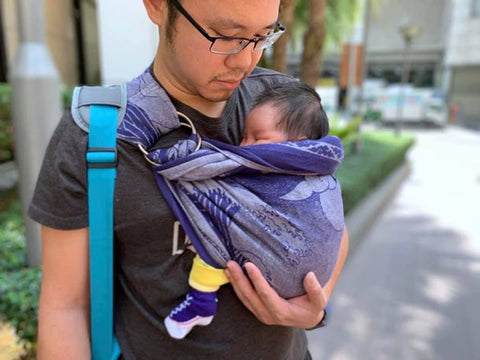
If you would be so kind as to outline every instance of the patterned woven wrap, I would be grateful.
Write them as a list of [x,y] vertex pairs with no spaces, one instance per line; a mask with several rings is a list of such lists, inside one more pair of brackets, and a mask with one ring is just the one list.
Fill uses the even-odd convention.
[[196,137],[192,136],[187,140],[180,141],[172,148],[155,150],[149,154],[149,159],[160,164],[154,167],[154,174],[163,194],[181,222],[197,251],[206,262],[217,267],[225,267],[228,260],[234,260],[241,264],[250,261],[258,266],[268,281],[281,296],[287,298],[303,294],[303,277],[310,271],[314,271],[323,286],[329,278],[335,264],[343,232],[344,222],[340,186],[332,174],[344,156],[339,138],[329,136],[322,139],[239,147],[211,140],[203,140],[201,149],[195,151]]
[[[314,271],[322,286],[328,281],[335,265],[344,227],[343,208],[339,183],[332,175],[343,159],[343,149],[340,140],[332,135],[321,139],[240,147],[206,139],[201,140],[202,146],[197,150],[198,138],[193,134],[188,138],[167,149],[158,149],[148,153],[149,161],[159,164],[153,167],[154,176],[165,198],[203,260],[215,267],[224,267],[229,260],[235,260],[241,265],[249,261],[257,265],[273,288],[284,298],[296,296],[304,293],[303,278],[310,271]],[[150,149],[161,136],[181,126],[176,111],[168,96],[147,70],[140,76],[127,84],[128,99],[125,117],[118,130],[118,138],[136,144],[140,144],[146,149]]]

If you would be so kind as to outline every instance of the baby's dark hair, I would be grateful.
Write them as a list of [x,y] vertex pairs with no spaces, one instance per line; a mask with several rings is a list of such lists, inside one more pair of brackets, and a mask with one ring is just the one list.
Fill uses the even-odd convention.
[[329,131],[329,125],[327,116],[322,106],[320,97],[314,89],[306,84],[298,81],[284,83],[268,86],[256,99],[255,106],[270,104],[274,105],[280,112],[280,118],[277,126],[284,129],[287,135],[289,140],[294,141],[306,136],[309,139],[318,139],[327,135]]

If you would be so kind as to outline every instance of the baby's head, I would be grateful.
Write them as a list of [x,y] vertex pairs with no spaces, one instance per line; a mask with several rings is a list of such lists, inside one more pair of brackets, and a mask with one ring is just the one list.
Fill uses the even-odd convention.
[[327,135],[329,130],[328,119],[322,107],[320,97],[312,87],[300,82],[291,82],[287,83],[275,85],[267,88],[257,97],[254,108],[249,113],[245,121],[245,128],[242,141],[240,146],[266,143],[292,141],[296,141],[304,139],[318,139]]

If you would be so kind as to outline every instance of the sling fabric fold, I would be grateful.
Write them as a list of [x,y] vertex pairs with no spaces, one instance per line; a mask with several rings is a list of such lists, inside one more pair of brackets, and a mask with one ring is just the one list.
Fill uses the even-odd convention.
[[323,286],[329,278],[335,264],[343,232],[344,223],[340,187],[337,181],[332,175],[343,158],[343,150],[339,139],[330,135],[322,139],[239,147],[212,140],[202,140],[202,147],[194,152],[198,140],[194,134],[187,140],[182,140],[169,149],[158,149],[149,153],[149,160],[160,164],[153,167],[155,177],[164,196],[175,213],[200,256],[209,264],[216,267],[226,267],[228,260],[234,260],[242,265],[249,261],[256,264],[269,282],[280,295],[286,298],[304,294],[302,278],[313,269]]

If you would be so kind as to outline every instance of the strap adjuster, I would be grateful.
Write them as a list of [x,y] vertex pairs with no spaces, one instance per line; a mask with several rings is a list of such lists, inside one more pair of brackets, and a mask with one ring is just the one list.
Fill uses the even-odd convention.
[[99,147],[92,147],[87,149],[86,157],[87,163],[87,168],[113,168],[117,166],[118,162],[118,157],[117,148]]

